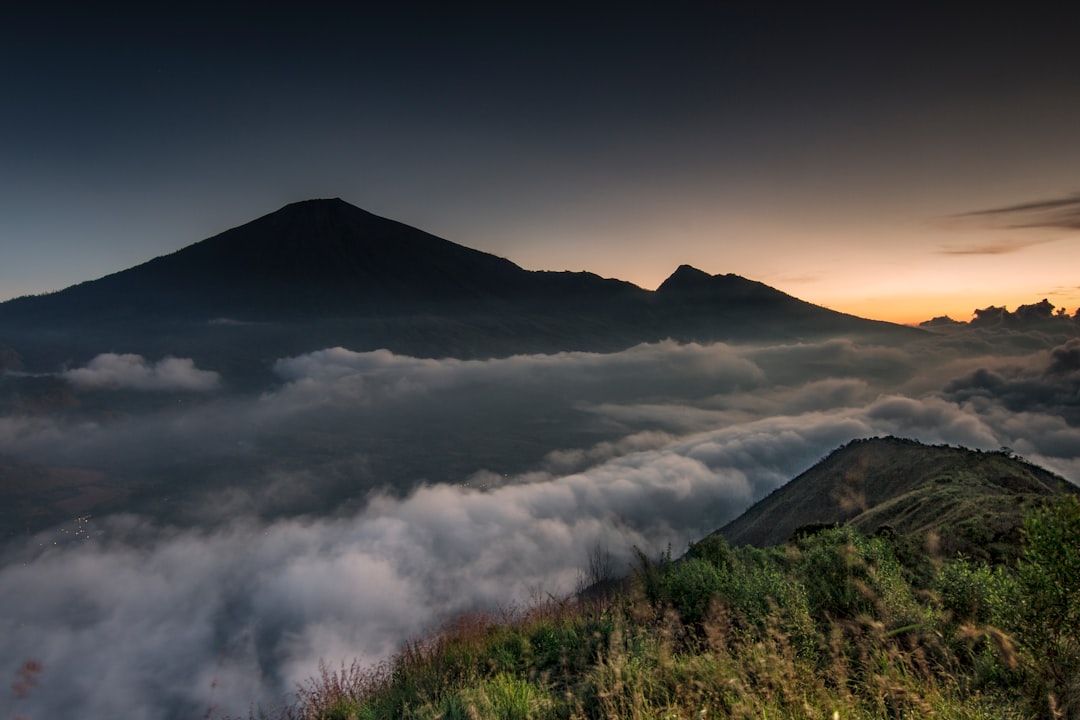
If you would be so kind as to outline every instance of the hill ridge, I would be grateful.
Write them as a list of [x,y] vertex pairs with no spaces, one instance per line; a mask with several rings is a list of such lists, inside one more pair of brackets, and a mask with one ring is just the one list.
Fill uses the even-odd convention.
[[946,445],[929,445],[910,439],[889,436],[856,439],[830,452],[823,459],[771,493],[717,531],[732,545],[781,545],[802,530],[828,524],[849,524],[868,534],[885,527],[898,533],[933,539],[946,555],[959,551],[985,557],[1015,545],[1023,510],[1062,493],[1080,492],[1080,488],[1061,477],[1005,450],[983,451]]

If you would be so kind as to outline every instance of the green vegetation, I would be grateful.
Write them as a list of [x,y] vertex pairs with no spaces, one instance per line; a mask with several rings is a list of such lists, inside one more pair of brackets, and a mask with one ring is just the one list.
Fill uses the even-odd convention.
[[1023,460],[1007,448],[989,453],[942,445],[932,446],[896,437],[857,439],[830,453],[827,457],[747,510],[743,515],[717,531],[734,545],[750,544],[761,547],[785,544],[796,535],[836,524],[848,524],[870,534],[886,527],[903,535],[924,538],[933,533],[937,552],[948,558],[960,552],[972,558],[997,563],[1015,563],[1024,516],[1062,494],[1075,494],[1078,490],[1062,478]]
[[630,590],[603,599],[552,602],[498,619],[485,615],[467,615],[428,640],[409,645],[387,664],[326,670],[300,691],[298,702],[278,717],[309,720],[396,718],[741,718],[752,719],[869,718],[1080,718],[1080,501],[1070,494],[1026,516],[1017,563],[996,565],[962,556],[944,559],[912,551],[909,539],[889,532],[870,537],[849,526],[819,529],[783,546],[762,550],[751,547],[729,548],[718,535],[692,546],[685,559],[672,560],[669,552],[652,561],[639,552],[640,567]]

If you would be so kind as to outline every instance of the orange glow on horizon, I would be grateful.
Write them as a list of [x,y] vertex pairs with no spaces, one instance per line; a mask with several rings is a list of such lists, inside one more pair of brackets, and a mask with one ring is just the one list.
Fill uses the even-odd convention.
[[[748,279],[756,280],[801,300],[833,310],[865,318],[907,325],[917,325],[937,317],[945,316],[960,322],[969,322],[974,316],[975,310],[995,306],[1014,311],[1020,306],[1037,303],[1045,298],[1057,309],[1063,308],[1072,316],[1080,306],[1080,288],[1063,289],[1056,292],[1048,291],[1038,281],[1030,283],[1030,291],[1016,286],[1005,288],[994,282],[987,282],[989,288],[978,292],[943,292],[939,291],[873,294],[874,287],[846,288],[847,292],[838,294],[831,286],[831,282],[823,278],[807,282],[784,282],[783,278],[758,278],[745,274]],[[671,266],[660,278],[651,267],[650,272],[626,273],[621,279],[630,281],[646,289],[655,290],[675,268]],[[896,290],[895,285],[886,290]]]
[[[1028,305],[1040,302],[1044,298],[1031,296],[1003,298],[993,302],[986,302],[983,298],[925,295],[919,296],[853,299],[831,302],[815,302],[831,309],[866,318],[908,325],[916,325],[936,317],[945,316],[960,322],[970,321],[974,316],[974,310],[996,305],[1014,312],[1020,305]],[[1072,316],[1080,305],[1080,296],[1046,297],[1056,309],[1064,308]]]
[[[962,323],[973,319],[975,310],[995,306],[1003,306],[1014,312],[1018,306],[1037,303],[1045,298],[1057,309],[1063,307],[1070,316],[1080,307],[1080,287],[1049,291],[1038,281],[1004,287],[1000,277],[988,280],[986,289],[974,292],[970,288],[957,292],[935,290],[903,292],[895,279],[878,284],[868,283],[859,287],[845,286],[843,292],[837,292],[834,286],[837,278],[820,278],[804,281],[782,278],[755,277],[737,272],[750,280],[756,280],[801,300],[837,311],[865,318],[914,326],[943,315]],[[647,289],[655,290],[675,267],[670,267],[661,278],[649,267],[649,272],[627,273],[622,278]],[[926,285],[939,287],[946,283],[932,276]]]
[[906,325],[916,325],[936,317],[947,316],[956,321],[967,322],[973,317],[976,305],[971,303],[961,304],[954,299],[949,303],[936,302],[934,298],[916,297],[903,298],[873,299],[826,303],[819,303],[830,309],[874,320],[879,320]]

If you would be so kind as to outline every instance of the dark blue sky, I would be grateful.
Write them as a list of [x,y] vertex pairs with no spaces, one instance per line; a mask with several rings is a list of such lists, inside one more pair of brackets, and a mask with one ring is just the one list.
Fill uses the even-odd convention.
[[115,271],[199,240],[296,200],[332,196],[533,268],[587,269],[654,287],[680,263],[757,278],[810,300],[877,318],[917,319],[933,308],[962,315],[991,302],[1080,303],[1079,281],[1064,269],[1080,260],[1076,228],[1028,217],[992,223],[952,215],[1070,196],[1080,190],[1076,168],[1080,166],[1080,49],[1073,38],[1078,13],[934,14],[876,7],[855,15],[816,10],[760,10],[700,2],[668,6],[625,3],[611,9],[548,5],[452,7],[441,3],[394,3],[392,9],[268,3],[246,8],[181,5],[165,8],[31,6],[0,9],[0,143],[0,298],[55,289]]

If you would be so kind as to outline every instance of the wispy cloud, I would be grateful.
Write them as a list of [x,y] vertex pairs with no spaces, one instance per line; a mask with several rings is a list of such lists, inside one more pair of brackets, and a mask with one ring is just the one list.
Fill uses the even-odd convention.
[[1058,286],[1045,291],[1041,294],[1050,296],[1061,295],[1073,296],[1078,291],[1080,291],[1080,286]]
[[[1000,206],[955,214],[942,218],[944,227],[954,229],[961,228],[972,229],[1017,231],[1034,230],[1080,230],[1080,192],[1067,196]],[[1062,237],[1045,234],[1038,236],[1017,232],[1013,237],[963,243],[945,243],[937,249],[939,255],[1002,255],[1014,253],[1032,247],[1058,241]]]
[[953,216],[955,218],[982,218],[998,226],[1017,229],[1042,228],[1067,229],[1073,230],[1080,229],[1080,192],[1068,196],[1034,201],[961,213]]
[[1016,238],[1002,241],[956,245],[945,245],[940,247],[937,252],[944,255],[1000,255],[1013,253],[1034,246],[1053,242],[1058,238],[1023,239]]

